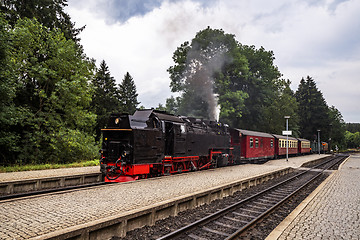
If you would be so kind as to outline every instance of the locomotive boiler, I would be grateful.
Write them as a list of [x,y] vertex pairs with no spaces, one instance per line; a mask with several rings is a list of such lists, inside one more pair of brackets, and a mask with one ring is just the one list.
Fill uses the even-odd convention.
[[164,112],[151,109],[152,110],[138,110],[133,115],[125,114],[111,114],[106,128],[102,129],[103,139],[101,154],[100,167],[106,182],[122,182],[151,177],[171,174],[227,165],[232,164],[232,149],[230,146],[230,136],[228,126],[215,121],[207,121],[195,118],[175,116]]

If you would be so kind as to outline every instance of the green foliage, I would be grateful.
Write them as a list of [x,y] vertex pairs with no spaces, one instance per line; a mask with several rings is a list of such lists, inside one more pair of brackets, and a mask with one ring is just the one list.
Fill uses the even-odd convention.
[[279,88],[277,93],[274,97],[273,103],[264,110],[264,113],[266,124],[269,128],[268,132],[272,133],[281,134],[284,129],[285,131],[286,125],[286,121],[283,116],[291,116],[288,122],[289,126],[290,131],[291,129],[294,137],[303,137],[299,133],[299,124],[298,126],[299,118],[297,113],[298,105],[295,97],[293,92],[290,88],[291,81],[287,80],[281,80],[282,82]]
[[352,133],[359,132],[360,132],[360,123],[346,123],[346,131],[348,131]]
[[352,132],[346,131],[345,134],[345,139],[347,147],[348,148],[360,148],[360,132],[350,133]]
[[125,75],[123,80],[121,84],[119,84],[119,97],[122,110],[130,114],[133,114],[136,110],[137,106],[141,103],[137,101],[137,97],[138,95],[136,89],[135,83],[133,79],[129,73],[127,72]]
[[11,42],[11,34],[9,31],[10,26],[8,24],[4,19],[2,14],[0,14],[0,127],[0,161],[1,165],[9,163],[15,159],[9,153],[20,151],[17,143],[20,137],[19,133],[14,130],[15,126],[23,121],[26,114],[24,109],[15,105],[13,101],[16,95],[16,91],[18,84],[14,75],[14,65],[11,59],[11,53],[12,49]]
[[100,68],[96,72],[95,78],[91,81],[95,89],[92,100],[91,105],[94,113],[97,115],[95,128],[96,134],[95,140],[99,142],[101,135],[101,129],[105,127],[110,114],[114,112],[120,112],[122,111],[119,100],[118,91],[115,80],[111,75],[107,65],[104,60],[100,64]]
[[329,142],[330,148],[334,150],[336,145],[338,148],[343,149],[347,148],[346,144],[345,135],[346,130],[345,129],[345,123],[341,114],[340,111],[333,106],[332,105],[329,109],[330,126],[329,129]]
[[50,162],[64,163],[69,162],[69,158],[71,161],[75,161],[78,159],[90,159],[96,157],[96,152],[94,152],[94,140],[93,136],[85,134],[79,130],[75,130],[71,129],[61,128],[56,132],[52,133],[50,137],[50,143],[51,153],[48,157],[55,160]]
[[70,15],[63,11],[67,4],[67,0],[2,0],[0,7],[1,11],[5,13],[5,16],[11,26],[14,27],[19,19],[29,18],[30,19],[35,18],[45,27],[51,29],[59,29],[63,32],[66,39],[71,39],[77,42],[79,40],[77,36],[84,28],[84,27],[77,29],[74,26],[75,24],[71,22]]
[[221,121],[230,125],[234,126],[234,122],[236,122],[242,117],[242,113],[241,109],[245,109],[244,101],[248,96],[248,94],[241,91],[239,91],[233,92],[229,91],[224,94],[219,96],[219,102],[221,106],[220,117]]
[[[240,54],[246,58],[248,63],[248,72],[247,76],[238,80],[237,84],[241,90],[247,93],[249,97],[244,100],[245,108],[243,112],[242,117],[236,124],[242,128],[268,132],[273,131],[272,121],[267,121],[273,111],[273,105],[278,99],[281,92],[281,88],[284,83],[279,80],[281,74],[276,66],[274,66],[274,55],[272,51],[267,51],[262,47],[257,49],[253,46],[240,45]],[[278,111],[278,114],[282,115],[284,114]]]
[[166,103],[164,107],[166,112],[170,113],[171,114],[176,114],[180,111],[178,111],[181,99],[180,97],[176,97],[176,98],[172,96],[170,98],[166,99]]
[[[6,63],[10,65],[11,73],[7,76],[7,80],[14,81],[12,98],[15,111],[13,115],[14,121],[9,121],[8,128],[13,134],[12,144],[17,147],[2,156],[2,163],[10,163],[70,162],[75,160],[79,157],[86,159],[92,159],[96,156],[97,148],[91,140],[93,136],[93,126],[95,122],[95,115],[89,111],[93,88],[88,83],[93,75],[94,64],[86,58],[73,40],[67,40],[61,32],[57,29],[50,30],[42,25],[36,20],[20,19],[12,30],[8,31],[11,37],[10,50]],[[21,113],[20,117],[15,118],[20,115],[15,113]],[[75,140],[80,142],[74,144]]]
[[329,115],[329,109],[325,100],[321,92],[317,89],[315,81],[309,76],[305,79],[302,79],[295,95],[299,106],[298,110],[298,114],[300,118],[300,131],[302,136],[310,140],[314,140],[316,138],[317,130],[321,130],[321,139],[325,141],[329,140],[330,132],[330,127],[331,121]]

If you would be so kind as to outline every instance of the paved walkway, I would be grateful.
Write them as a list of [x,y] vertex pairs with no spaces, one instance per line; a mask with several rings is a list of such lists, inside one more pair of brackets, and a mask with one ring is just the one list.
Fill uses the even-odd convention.
[[272,232],[267,239],[291,240],[296,239],[309,239],[314,240],[331,239],[335,240],[342,239],[360,239],[360,155],[352,155],[342,166],[340,170],[336,172],[320,187],[309,198],[305,200],[303,205],[299,207]]
[[0,173],[0,182],[4,182],[20,180],[34,179],[50,177],[65,176],[81,174],[94,173],[99,173],[100,171],[100,167],[98,166],[93,166],[89,167],[85,167],[67,168],[54,169],[40,170],[28,171],[14,172]]
[[317,159],[326,155],[309,155],[300,157],[290,158],[288,162],[283,159],[273,160],[261,165],[248,164],[176,175],[105,186],[97,187],[91,189],[75,191],[59,194],[49,195],[26,199],[20,199],[12,202],[10,201],[0,202],[0,239],[26,239],[42,235],[74,226],[91,222],[100,219],[124,213],[133,210],[155,204],[188,194],[197,192],[250,177],[290,167],[299,167],[305,162]]

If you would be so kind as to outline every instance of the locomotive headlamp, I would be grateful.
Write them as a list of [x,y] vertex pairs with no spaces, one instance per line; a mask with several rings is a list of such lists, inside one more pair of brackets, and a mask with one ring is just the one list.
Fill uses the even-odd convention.
[[121,119],[117,118],[115,120],[115,124],[119,124],[120,120]]

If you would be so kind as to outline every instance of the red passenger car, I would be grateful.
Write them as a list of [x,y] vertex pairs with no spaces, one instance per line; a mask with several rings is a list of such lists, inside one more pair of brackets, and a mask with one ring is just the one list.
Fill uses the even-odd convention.
[[275,152],[274,143],[275,145],[275,139],[271,134],[253,131],[238,129],[230,129],[231,139],[231,144],[234,149],[233,150],[234,159],[236,163],[245,162],[256,162],[260,160],[270,159],[274,158]]
[[[282,157],[286,155],[286,144],[287,138],[286,136],[278,135],[273,134],[273,135],[275,138],[275,156],[277,157],[281,156]],[[297,139],[292,137],[288,137],[289,144],[288,147],[288,154],[290,155],[294,155],[298,154],[298,141]]]
[[298,153],[301,154],[309,154],[311,150],[310,145],[310,141],[306,139],[298,138]]

